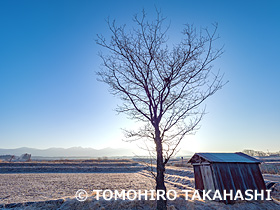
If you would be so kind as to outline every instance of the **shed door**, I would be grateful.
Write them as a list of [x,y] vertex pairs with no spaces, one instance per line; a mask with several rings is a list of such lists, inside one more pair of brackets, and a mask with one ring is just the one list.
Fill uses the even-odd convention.
[[202,165],[200,166],[201,170],[201,173],[203,181],[204,187],[205,191],[212,190],[213,193],[215,190],[213,179],[212,171],[210,165]]

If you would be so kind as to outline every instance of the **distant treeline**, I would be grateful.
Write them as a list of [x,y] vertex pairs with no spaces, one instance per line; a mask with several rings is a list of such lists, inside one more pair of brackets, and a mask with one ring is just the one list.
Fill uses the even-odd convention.
[[276,152],[271,152],[267,151],[267,152],[262,151],[258,151],[246,149],[242,151],[244,152],[242,153],[244,153],[251,156],[280,156],[280,151]]

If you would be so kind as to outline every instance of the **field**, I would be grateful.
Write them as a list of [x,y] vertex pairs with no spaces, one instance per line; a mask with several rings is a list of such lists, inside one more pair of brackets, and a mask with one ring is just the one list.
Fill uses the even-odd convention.
[[280,157],[273,157],[275,158],[267,157],[263,157],[259,159],[264,162],[260,166],[261,170],[263,174],[273,174],[280,175]]
[[[145,165],[132,160],[97,160],[71,160],[49,161],[33,161],[26,163],[14,163],[0,162],[0,208],[3,209],[91,209],[155,209],[155,201],[136,200],[132,201],[119,199],[108,201],[103,199],[96,201],[96,194],[92,193],[93,190],[104,190],[108,189],[121,191],[122,190],[128,191],[132,189],[137,191],[151,190],[155,189],[155,183],[152,174],[146,170]],[[177,198],[173,201],[168,201],[169,209],[255,209],[280,209],[280,205],[272,201],[256,201],[252,202],[239,201],[232,205],[226,205],[220,202],[205,200],[190,200],[186,201],[185,196],[182,192],[183,189],[189,189],[194,190],[194,176],[192,167],[181,161],[173,160],[166,170],[166,185],[168,190],[172,189],[177,192]],[[88,194],[89,198],[83,202],[76,201],[75,194],[79,189],[84,189]],[[271,174],[265,174],[266,181],[273,179],[279,180],[279,176]],[[279,190],[276,194],[274,191],[274,197],[279,197]]]

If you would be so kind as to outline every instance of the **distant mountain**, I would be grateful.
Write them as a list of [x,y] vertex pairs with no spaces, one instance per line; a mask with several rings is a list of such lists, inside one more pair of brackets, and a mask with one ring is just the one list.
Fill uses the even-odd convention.
[[[129,157],[136,156],[134,155],[140,156],[144,155],[143,151],[138,149],[139,150],[135,149],[134,150],[123,148],[115,149],[108,147],[103,149],[85,148],[81,147],[61,148],[54,148],[56,147],[45,149],[40,149],[25,147],[20,147],[22,148],[10,149],[1,149],[0,147],[0,155],[14,155],[19,156],[25,153],[31,154],[31,157],[59,157],[63,158],[70,157],[108,157],[127,156],[131,156]],[[187,156],[191,156],[195,153],[185,150],[181,150],[175,155],[178,157]]]
[[48,157],[102,157],[106,156],[110,157],[115,156],[134,156],[133,151],[128,149],[115,149],[111,148],[97,149],[90,148],[76,147],[66,148],[68,149],[62,148],[57,148],[39,149],[24,147],[20,147],[22,148],[10,149],[0,149],[0,155],[13,155],[20,156],[21,154],[28,153],[32,155],[33,157],[35,156]]

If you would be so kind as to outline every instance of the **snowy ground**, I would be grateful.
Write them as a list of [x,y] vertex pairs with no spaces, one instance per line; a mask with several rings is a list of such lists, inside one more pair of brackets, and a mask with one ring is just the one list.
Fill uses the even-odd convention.
[[[124,166],[131,167],[129,166],[138,167],[140,166],[130,163],[110,165],[103,164],[102,173],[60,173],[56,167],[55,173],[0,173],[0,209],[28,209],[32,210],[39,209],[132,209],[155,209],[155,202],[142,200],[130,201],[115,200],[109,201],[103,200],[97,201],[95,195],[91,193],[93,189],[103,190],[107,189],[116,190],[150,190],[155,189],[154,179],[148,171],[139,169],[139,172],[119,173],[113,173],[109,168],[113,165],[118,168],[117,172],[123,170]],[[242,202],[238,202],[233,205],[225,205],[224,203],[213,201],[204,201],[200,200],[190,201],[186,201],[184,195],[179,193],[184,189],[194,189],[194,179],[193,170],[190,168],[168,167],[166,171],[166,185],[168,190],[172,189],[178,192],[176,201],[168,201],[169,209],[239,209],[280,209],[280,205],[272,201]],[[90,195],[86,202],[80,202],[75,199],[75,194],[78,189],[84,189]],[[280,177],[276,175],[264,175],[265,179],[270,180],[274,180]],[[62,172],[68,168],[74,168],[65,163],[61,165]],[[277,187],[278,193],[279,194],[280,187]],[[99,164],[98,171],[101,170]],[[108,172],[105,171],[108,166]]]
[[263,174],[263,176],[265,180],[270,181],[279,182],[280,184],[280,175],[270,174]]

